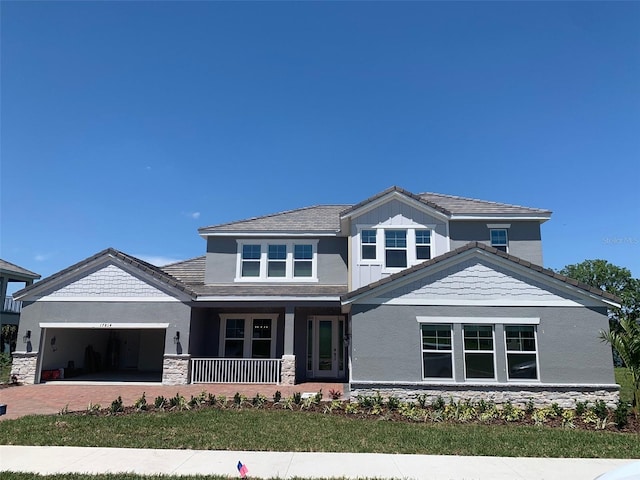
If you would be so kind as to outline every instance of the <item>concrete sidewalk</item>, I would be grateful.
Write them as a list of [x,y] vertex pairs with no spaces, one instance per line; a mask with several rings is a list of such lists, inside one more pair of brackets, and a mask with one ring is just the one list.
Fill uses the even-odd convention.
[[283,478],[302,477],[307,478],[332,477],[357,478],[367,477],[405,479],[445,480],[591,480],[600,474],[633,461],[612,459],[555,459],[500,457],[474,457],[415,455],[284,452],[211,451],[71,447],[0,446],[0,471],[24,472],[45,474],[66,473],[122,473],[129,472],[148,475],[222,475],[238,479],[237,464],[239,460],[248,467],[248,478]]

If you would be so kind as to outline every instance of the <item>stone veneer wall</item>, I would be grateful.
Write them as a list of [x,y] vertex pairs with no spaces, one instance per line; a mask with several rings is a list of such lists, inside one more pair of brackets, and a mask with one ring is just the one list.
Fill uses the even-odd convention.
[[18,382],[24,384],[34,384],[36,381],[38,352],[13,352],[13,358],[10,377],[16,376]]
[[611,408],[615,408],[619,399],[619,389],[615,386],[580,386],[576,385],[566,386],[559,385],[505,386],[481,386],[447,385],[411,386],[378,384],[360,384],[353,382],[350,388],[350,397],[355,400],[358,395],[367,396],[379,394],[386,398],[393,396],[404,402],[411,402],[416,401],[418,395],[428,395],[427,403],[431,403],[439,397],[448,402],[451,398],[455,402],[470,400],[475,402],[480,400],[491,401],[497,404],[502,404],[508,402],[518,406],[524,406],[531,399],[536,407],[547,406],[555,403],[564,408],[574,408],[577,401],[593,403],[601,399]]
[[295,385],[295,355],[282,355],[281,376],[280,383],[283,385]]
[[188,384],[190,380],[190,355],[164,355],[163,365],[162,384],[167,385],[179,385]]

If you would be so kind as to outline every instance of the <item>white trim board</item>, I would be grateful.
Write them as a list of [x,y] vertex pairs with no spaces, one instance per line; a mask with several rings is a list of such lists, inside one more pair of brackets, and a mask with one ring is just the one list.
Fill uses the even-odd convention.
[[502,324],[525,325],[540,325],[540,317],[524,317],[520,318],[516,317],[459,317],[433,316],[417,316],[416,318],[418,323],[431,324]]
[[42,322],[38,325],[42,328],[71,329],[166,329],[169,327],[169,323],[146,323],[132,322],[128,323],[106,322]]
[[149,296],[141,297],[116,297],[106,296],[102,297],[98,296],[82,296],[78,297],[72,296],[67,297],[61,296],[49,296],[37,297],[37,301],[56,302],[147,302],[145,303],[154,302],[160,302],[164,303],[171,302],[182,302],[178,299],[168,295],[164,296],[151,297]]

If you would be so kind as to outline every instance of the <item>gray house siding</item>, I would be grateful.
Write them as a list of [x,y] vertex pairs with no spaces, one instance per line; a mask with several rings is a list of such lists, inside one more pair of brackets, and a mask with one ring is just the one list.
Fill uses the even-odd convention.
[[[614,379],[610,348],[598,339],[599,331],[608,328],[607,316],[602,310],[579,307],[519,307],[389,306],[354,305],[352,312],[352,353],[353,357],[352,374],[353,381],[394,382],[423,382],[420,326],[416,317],[462,317],[525,318],[540,317],[537,331],[539,366],[539,382],[547,384],[614,384]],[[495,331],[496,360],[498,383],[507,381],[503,326],[497,322]],[[462,324],[454,324],[454,381],[464,382],[464,362],[462,346]]]
[[536,221],[488,221],[451,221],[449,228],[451,250],[461,247],[470,242],[476,241],[490,245],[490,229],[486,226],[489,224],[509,224],[508,233],[508,252],[513,255],[520,258],[531,262],[537,265],[543,265],[542,244],[541,240],[540,223]]
[[[207,249],[205,273],[205,284],[221,284],[234,283],[237,266],[237,241],[243,238],[209,237],[207,243]],[[347,240],[343,238],[320,238],[317,246],[318,264],[318,284],[338,285],[347,283]],[[297,237],[296,241],[303,241]],[[288,239],[279,239],[273,241],[284,240]]]

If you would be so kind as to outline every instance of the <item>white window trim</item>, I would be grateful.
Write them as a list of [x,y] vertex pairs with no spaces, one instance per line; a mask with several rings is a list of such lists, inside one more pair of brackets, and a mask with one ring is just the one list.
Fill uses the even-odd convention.
[[[420,357],[422,373],[422,379],[426,381],[433,382],[451,383],[455,381],[455,369],[456,367],[454,350],[455,348],[453,324],[441,323],[437,324],[450,327],[451,339],[451,348],[449,351],[424,349],[422,341],[422,328],[420,328],[420,340],[421,346]],[[451,359],[452,377],[426,377],[424,370],[424,353],[440,353],[442,352],[451,353]],[[424,322],[425,324],[431,322]]]
[[499,324],[512,325],[540,325],[540,317],[524,317],[520,318],[514,317],[444,317],[436,316],[432,317],[420,316],[415,317],[419,323],[436,323],[441,324],[445,323],[460,324],[470,324],[493,325]]
[[[487,350],[467,350],[465,346],[464,324],[462,328],[462,339],[463,363],[464,377],[465,381],[478,382],[487,382],[491,383],[497,381],[497,370],[496,353],[495,330],[495,324],[484,324],[472,323],[473,326],[486,326],[491,327],[492,337],[492,345],[493,347],[491,351]],[[469,378],[467,375],[467,366],[466,357],[467,353],[473,354],[492,353],[494,374],[493,378]]]
[[278,314],[248,314],[241,313],[237,314],[220,314],[220,321],[219,357],[225,358],[226,326],[227,320],[232,319],[245,319],[245,333],[243,347],[243,358],[248,359],[252,358],[251,352],[252,350],[252,343],[253,321],[256,319],[271,319],[272,323],[271,336],[271,345],[270,358],[275,358],[277,333],[277,324]]
[[[527,324],[511,324],[511,326],[533,326],[534,331],[535,351],[518,351],[508,350],[507,344],[506,329],[503,331],[505,354],[505,365],[507,380],[508,382],[527,383],[540,383],[540,363],[539,361],[537,327],[535,325]],[[516,354],[530,354],[535,353],[536,359],[536,379],[524,379],[522,378],[510,379],[509,374],[508,357],[509,353]]]
[[[438,254],[436,251],[436,225],[419,225],[415,224],[409,225],[357,225],[357,265],[381,265],[383,273],[394,273],[411,267],[426,260],[417,258],[415,230],[430,230],[431,259],[435,258]],[[386,249],[385,234],[385,230],[405,230],[407,244],[406,248],[407,260],[407,267],[386,267],[385,258]],[[377,232],[376,239],[376,259],[362,259],[362,245],[361,232],[364,230],[374,230]]]
[[[283,240],[278,239],[266,240],[262,239],[260,240],[243,239],[237,241],[236,266],[236,271],[235,282],[299,282],[303,283],[310,282],[318,282],[317,273],[318,254],[317,253],[318,240],[309,239]],[[268,277],[268,245],[286,245],[287,252],[286,263],[286,272],[284,277]],[[304,245],[312,245],[312,275],[309,277],[293,277],[294,265],[294,245]],[[242,277],[242,250],[244,245],[260,245],[261,249],[260,268],[260,274],[256,277]]]
[[[505,254],[506,253],[509,253],[509,229],[507,228],[490,228],[489,234],[489,238],[490,246],[494,248],[502,247],[504,246],[506,250]],[[505,237],[506,241],[505,245],[494,245],[492,237],[492,232],[495,231],[504,231],[505,233]]]

